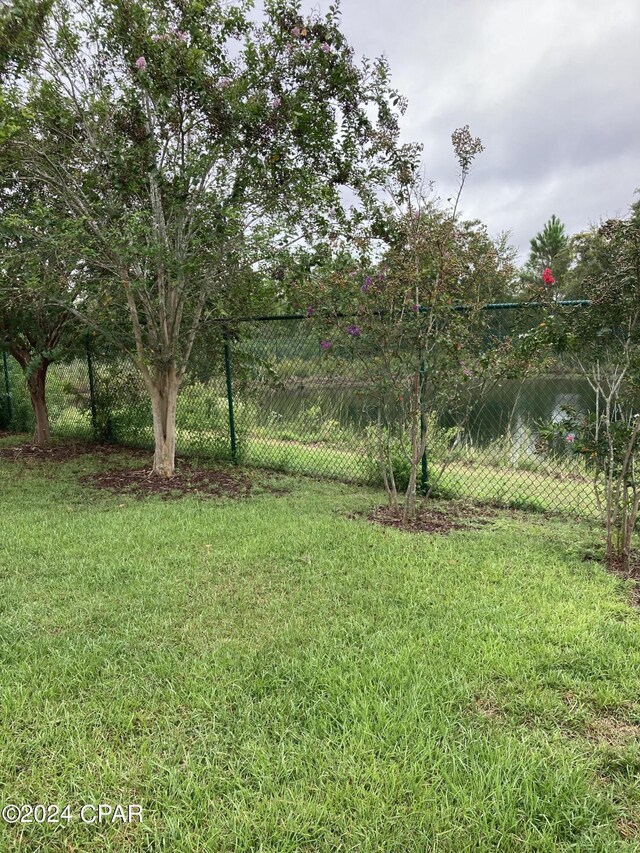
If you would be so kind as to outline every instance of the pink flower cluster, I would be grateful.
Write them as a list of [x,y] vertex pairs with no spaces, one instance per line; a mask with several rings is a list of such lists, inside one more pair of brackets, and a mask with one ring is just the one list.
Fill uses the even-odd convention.
[[543,283],[548,286],[555,284],[555,279],[552,274],[551,268],[546,268],[543,272],[542,277]]
[[170,30],[164,34],[156,34],[152,36],[152,42],[157,43],[167,41],[173,38],[175,38],[182,42],[186,42],[187,38],[187,33],[174,28]]

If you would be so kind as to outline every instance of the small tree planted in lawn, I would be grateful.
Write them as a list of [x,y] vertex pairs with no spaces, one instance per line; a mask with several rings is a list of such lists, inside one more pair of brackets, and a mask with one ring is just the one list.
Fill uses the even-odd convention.
[[[391,509],[407,522],[416,518],[419,470],[424,452],[436,440],[438,417],[445,412],[457,413],[460,426],[474,392],[497,376],[493,368],[510,344],[488,346],[486,314],[482,309],[496,292],[502,292],[513,276],[512,254],[504,241],[492,242],[481,223],[462,221],[457,212],[459,193],[452,211],[446,211],[428,197],[419,178],[407,174],[391,187],[387,218],[361,247],[371,251],[354,270],[347,256],[338,257],[329,274],[321,267],[307,281],[303,288],[313,320],[319,324],[320,345],[329,357],[348,357],[361,363],[363,379],[374,393],[378,407],[376,441],[378,462]],[[452,136],[460,168],[460,191],[481,144],[464,127]],[[430,464],[428,495],[435,488],[461,436],[461,428],[440,449],[438,464]],[[386,247],[376,264],[372,258],[381,237]],[[398,483],[399,468],[406,469],[406,482]]]
[[576,311],[561,311],[552,305],[546,320],[546,338],[576,365],[593,390],[595,406],[592,412],[570,411],[561,427],[573,450],[584,455],[592,471],[596,499],[606,531],[606,559],[626,570],[630,569],[632,541],[640,505],[640,473],[638,469],[640,446],[640,202],[636,202],[626,219],[609,220],[582,237],[578,269],[585,293],[591,300],[591,307]]

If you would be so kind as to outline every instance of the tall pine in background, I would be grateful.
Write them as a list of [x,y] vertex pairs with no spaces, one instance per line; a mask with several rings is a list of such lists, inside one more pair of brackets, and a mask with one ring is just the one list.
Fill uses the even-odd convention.
[[538,286],[542,279],[544,269],[550,269],[556,282],[555,291],[559,297],[567,297],[572,292],[572,285],[570,271],[573,256],[572,243],[561,220],[554,213],[541,230],[530,240],[530,252],[529,257],[522,271],[521,279],[523,287],[530,285]]

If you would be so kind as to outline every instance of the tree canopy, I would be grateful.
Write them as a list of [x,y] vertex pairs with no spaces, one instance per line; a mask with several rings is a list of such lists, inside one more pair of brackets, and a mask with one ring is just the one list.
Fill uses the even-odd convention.
[[267,0],[259,19],[251,14],[251,4],[160,2],[156,0],[105,0],[88,6],[78,0],[52,0],[46,19],[38,24],[39,51],[9,95],[19,104],[21,121],[11,138],[19,153],[19,179],[44,186],[74,225],[64,236],[95,274],[87,282],[100,297],[84,301],[113,314],[112,328],[120,330],[120,346],[130,353],[142,375],[153,405],[156,447],[154,470],[165,477],[173,472],[175,448],[175,403],[197,336],[207,315],[224,316],[237,293],[253,281],[251,273],[281,248],[337,232],[347,234],[374,215],[377,205],[376,189],[393,170],[413,171],[417,148],[399,145],[398,117],[405,103],[390,85],[386,60],[357,62],[339,26],[339,9],[333,5],[326,15],[303,16],[296,0]]

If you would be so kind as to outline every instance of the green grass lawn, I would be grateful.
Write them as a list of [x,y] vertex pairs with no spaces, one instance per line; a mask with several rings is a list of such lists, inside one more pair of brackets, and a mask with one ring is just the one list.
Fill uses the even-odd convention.
[[274,483],[283,494],[269,492],[267,474],[260,472],[250,499],[166,501],[112,495],[78,483],[82,472],[124,465],[123,459],[93,457],[62,464],[0,461],[0,704],[0,780],[3,803],[70,804],[74,816],[83,804],[142,804],[143,824],[0,825],[0,850],[51,851],[481,851],[637,851],[640,838],[640,619],[626,601],[627,590],[595,561],[582,560],[596,536],[590,528],[538,516],[497,515],[487,525],[442,536],[416,535],[371,525],[361,513],[382,499],[379,492],[288,477]]

